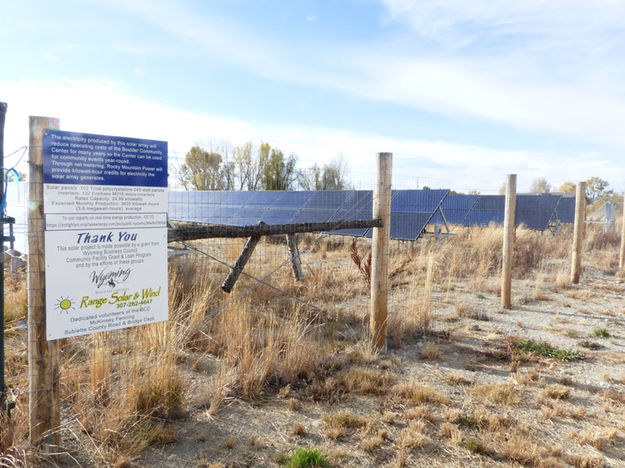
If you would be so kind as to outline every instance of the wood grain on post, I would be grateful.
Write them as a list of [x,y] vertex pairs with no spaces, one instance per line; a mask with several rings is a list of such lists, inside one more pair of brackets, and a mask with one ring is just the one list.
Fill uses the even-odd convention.
[[377,153],[377,164],[376,181],[373,193],[373,219],[382,219],[382,226],[373,229],[372,248],[371,283],[371,302],[370,325],[373,345],[379,349],[385,348],[386,342],[386,332],[388,309],[388,276],[390,231],[391,197],[392,153]]
[[60,445],[60,432],[57,430],[60,424],[60,394],[59,349],[58,340],[48,342],[46,335],[46,309],[43,188],[43,154],[42,143],[44,129],[59,129],[59,120],[55,118],[39,117],[29,117],[30,132],[29,143],[29,179],[28,244],[29,251],[28,260],[28,363],[29,385],[29,421],[30,441],[34,446],[43,442],[52,445]]
[[623,197],[623,226],[621,229],[621,251],[619,255],[618,262],[618,266],[619,270],[625,269],[625,194]]
[[505,212],[503,236],[502,269],[501,302],[503,308],[511,308],[511,275],[515,233],[516,211],[516,174],[507,174],[505,202]]
[[572,258],[571,277],[571,284],[578,284],[579,282],[581,271],[582,244],[585,225],[585,209],[586,205],[585,200],[586,182],[578,182],[576,189],[576,195],[575,214],[573,240]]
[[293,274],[296,281],[303,281],[303,275],[300,256],[297,241],[295,234],[287,234],[286,236],[288,248],[290,253],[290,257]]

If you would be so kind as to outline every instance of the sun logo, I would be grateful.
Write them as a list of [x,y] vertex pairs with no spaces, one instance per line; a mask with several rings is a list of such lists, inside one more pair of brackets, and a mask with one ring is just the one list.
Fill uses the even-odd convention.
[[66,312],[71,309],[74,309],[72,302],[70,298],[60,298],[55,305],[55,307],[57,310]]

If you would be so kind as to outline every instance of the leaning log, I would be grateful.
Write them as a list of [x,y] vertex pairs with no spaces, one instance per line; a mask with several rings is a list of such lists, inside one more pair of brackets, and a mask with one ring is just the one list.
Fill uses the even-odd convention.
[[223,291],[228,293],[231,292],[237,280],[254,250],[261,236],[256,235],[248,238],[248,239],[242,251],[235,264],[231,269],[228,276],[224,281],[221,287]]
[[300,256],[296,238],[294,234],[287,234],[286,236],[288,249],[289,249],[291,264],[294,277],[295,281],[303,281],[303,273],[302,269]]

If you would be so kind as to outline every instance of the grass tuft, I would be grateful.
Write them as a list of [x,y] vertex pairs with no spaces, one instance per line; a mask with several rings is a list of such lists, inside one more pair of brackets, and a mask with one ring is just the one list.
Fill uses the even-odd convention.
[[520,354],[528,354],[553,358],[565,362],[571,362],[584,359],[584,355],[574,350],[556,348],[544,341],[526,340],[516,339],[518,340],[513,340],[513,345],[514,351]]
[[478,454],[485,453],[486,451],[485,447],[483,443],[483,442],[478,439],[474,438],[467,438],[465,442],[465,448],[471,452],[472,453]]
[[595,328],[593,331],[593,335],[596,337],[606,338],[611,336],[607,328]]
[[318,468],[328,467],[329,464],[325,456],[318,449],[311,449],[297,448],[286,464],[286,468]]

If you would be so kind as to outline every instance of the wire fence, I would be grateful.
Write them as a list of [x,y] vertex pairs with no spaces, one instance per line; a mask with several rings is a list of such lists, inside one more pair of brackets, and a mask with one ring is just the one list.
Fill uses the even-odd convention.
[[[310,366],[318,365],[327,341],[353,343],[368,335],[371,262],[371,238],[337,233],[347,220],[357,219],[372,208],[368,197],[356,197],[347,210],[331,205],[319,207],[333,227],[324,232],[296,234],[303,279],[297,279],[293,269],[293,254],[285,234],[260,238],[230,293],[221,288],[226,278],[231,274],[247,243],[247,238],[213,238],[171,243],[169,251],[169,322],[59,340],[59,383],[62,434],[92,445],[102,452],[95,455],[103,464],[111,461],[101,447],[127,447],[138,430],[148,431],[146,424],[167,425],[167,421],[190,405],[205,406],[210,413],[231,396],[255,396],[268,387],[293,383],[306,376]],[[421,337],[444,330],[445,324],[464,314],[481,315],[479,294],[498,295],[501,264],[501,230],[494,226],[454,229],[455,235],[442,240],[435,237],[392,240],[390,249],[388,343],[399,346],[403,339]],[[513,277],[538,282],[533,272],[537,269],[555,281],[566,269],[571,233],[566,227],[554,235],[522,229],[517,231]],[[29,388],[27,367],[28,337],[23,319],[16,319],[7,327],[7,391],[18,404],[13,415],[25,434],[29,401],[37,397],[39,389]],[[177,198],[179,214],[198,214],[191,198]],[[25,273],[23,269],[13,273],[16,297],[24,291]],[[171,224],[180,229],[202,220],[181,216]],[[223,196],[216,212],[232,215],[233,206]],[[208,370],[202,370],[201,362],[208,355],[217,363]],[[406,185],[415,188],[424,181],[406,180]],[[476,291],[473,299],[467,301],[466,290]],[[12,307],[25,307],[18,298]],[[372,185],[373,174],[368,174],[366,182]]]

